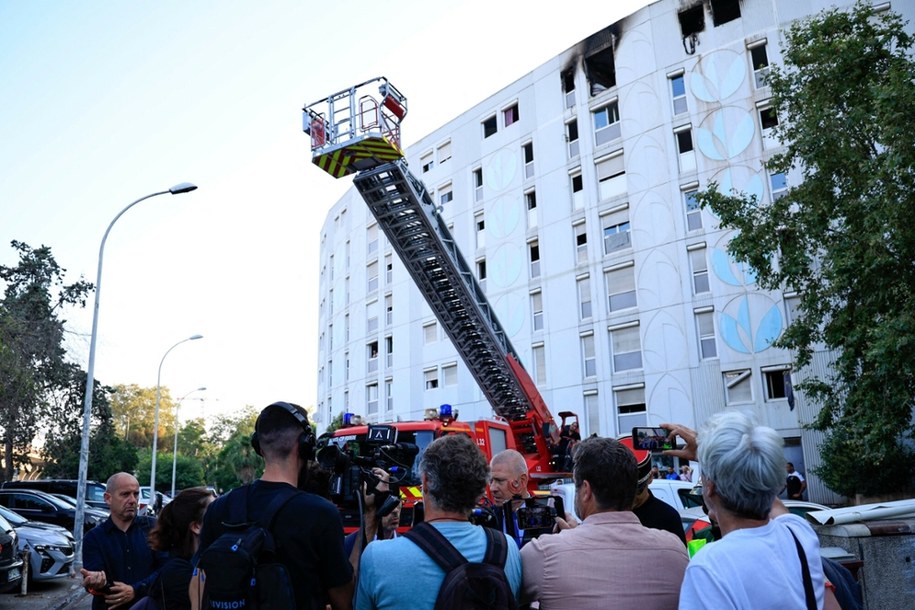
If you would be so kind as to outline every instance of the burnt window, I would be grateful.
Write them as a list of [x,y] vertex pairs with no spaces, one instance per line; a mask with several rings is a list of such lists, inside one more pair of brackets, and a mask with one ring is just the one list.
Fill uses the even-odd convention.
[[612,45],[608,47],[591,55],[585,59],[585,64],[588,77],[591,87],[591,96],[597,95],[603,91],[616,86],[615,65]]
[[680,24],[682,36],[686,37],[704,30],[704,14],[702,4],[701,3],[677,13]]
[[714,26],[718,26],[734,20],[740,18],[740,13],[739,0],[711,0],[711,5],[713,21]]
[[495,115],[493,115],[482,122],[483,128],[484,138],[487,138],[493,135],[497,132],[497,120]]
[[565,98],[565,108],[573,108],[575,104],[575,72],[574,68],[562,71],[561,75],[562,87]]

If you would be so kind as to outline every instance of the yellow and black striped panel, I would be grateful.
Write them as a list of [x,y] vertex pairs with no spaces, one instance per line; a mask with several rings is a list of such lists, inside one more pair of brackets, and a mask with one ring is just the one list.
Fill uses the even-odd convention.
[[403,151],[396,145],[383,138],[373,137],[358,141],[344,147],[322,154],[315,155],[312,162],[334,177],[338,178],[358,172],[403,157]]

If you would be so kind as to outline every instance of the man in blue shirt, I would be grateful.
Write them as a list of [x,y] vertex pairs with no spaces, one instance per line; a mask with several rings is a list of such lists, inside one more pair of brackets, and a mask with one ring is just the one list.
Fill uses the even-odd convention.
[[151,550],[147,542],[147,535],[155,524],[154,518],[137,516],[139,485],[135,476],[122,472],[111,476],[108,480],[104,498],[110,509],[110,514],[107,520],[87,533],[83,540],[84,566],[81,570],[84,586],[94,594],[92,610],[105,610],[130,607],[135,601],[144,596],[168,556],[164,553],[157,553]]

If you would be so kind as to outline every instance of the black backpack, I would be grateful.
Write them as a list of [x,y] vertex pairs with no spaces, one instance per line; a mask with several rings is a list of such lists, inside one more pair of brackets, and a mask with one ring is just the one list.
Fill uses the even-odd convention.
[[287,570],[276,558],[276,546],[270,530],[275,516],[284,505],[301,492],[292,488],[280,490],[269,505],[261,520],[257,522],[248,522],[247,499],[248,487],[230,493],[227,499],[226,520],[221,523],[227,530],[212,542],[200,555],[198,566],[204,573],[201,586],[202,603],[199,607],[203,610],[296,610],[295,598]]
[[487,547],[482,563],[470,563],[433,525],[423,522],[413,527],[405,536],[417,545],[446,572],[436,600],[435,610],[460,609],[497,609],[516,610],[517,604],[504,570],[508,554],[507,539],[502,533],[486,527],[482,528],[487,538]]

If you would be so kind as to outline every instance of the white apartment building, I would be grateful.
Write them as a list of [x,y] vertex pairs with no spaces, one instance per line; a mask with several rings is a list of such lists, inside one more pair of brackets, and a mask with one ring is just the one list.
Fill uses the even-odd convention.
[[[798,176],[767,173],[763,164],[779,148],[768,132],[779,119],[767,104],[771,93],[762,80],[770,65],[780,61],[779,30],[792,21],[829,7],[827,0],[660,0],[584,39],[420,140],[406,152],[411,171],[424,182],[551,411],[575,411],[584,434],[628,434],[632,426],[679,422],[694,426],[729,406],[748,410],[785,437],[787,457],[808,477],[810,498],[824,503],[837,500],[812,474],[822,434],[804,429],[816,412],[791,386],[799,380],[789,352],[771,346],[792,319],[797,295],[759,290],[748,268],[735,263],[725,251],[731,233],[720,228],[716,217],[694,204],[693,193],[711,183],[756,195],[762,201],[779,197]],[[492,410],[354,188],[329,212],[321,231],[318,397],[319,429],[342,411],[360,413],[372,422],[421,419],[425,408],[451,403],[465,420],[492,417]],[[829,354],[819,353],[813,366],[822,375]],[[911,19],[914,8],[893,5]]]

